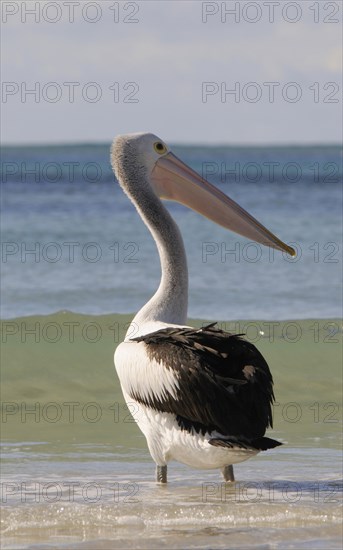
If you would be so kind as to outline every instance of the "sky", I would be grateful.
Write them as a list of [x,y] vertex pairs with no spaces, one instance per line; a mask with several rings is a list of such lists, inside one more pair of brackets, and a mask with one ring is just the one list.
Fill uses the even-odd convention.
[[112,1],[3,1],[1,5],[2,36],[1,41],[1,139],[3,144],[38,144],[84,142],[109,142],[116,134],[140,131],[154,132],[168,142],[210,144],[287,144],[336,143],[342,140],[342,2],[288,1],[199,1],[176,0]]

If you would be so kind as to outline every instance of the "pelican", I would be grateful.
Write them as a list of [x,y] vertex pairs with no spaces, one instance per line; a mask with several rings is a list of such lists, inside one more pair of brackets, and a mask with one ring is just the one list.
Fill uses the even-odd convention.
[[119,136],[114,140],[111,151],[112,166],[121,187],[133,203],[156,243],[160,259],[162,275],[157,291],[132,320],[137,330],[135,336],[130,329],[124,340],[115,351],[114,360],[125,401],[137,405],[136,422],[146,438],[150,453],[156,465],[157,482],[167,483],[167,463],[173,459],[197,469],[221,469],[225,481],[234,481],[233,464],[246,460],[260,452],[278,446],[279,442],[264,436],[266,429],[272,426],[273,380],[268,365],[256,347],[238,335],[231,334],[215,327],[215,323],[199,329],[187,326],[188,282],[187,262],[182,238],[178,227],[160,199],[178,201],[220,225],[258,243],[295,255],[294,250],[282,242],[235,202],[204,179],[174,155],[164,141],[152,133],[135,133]]

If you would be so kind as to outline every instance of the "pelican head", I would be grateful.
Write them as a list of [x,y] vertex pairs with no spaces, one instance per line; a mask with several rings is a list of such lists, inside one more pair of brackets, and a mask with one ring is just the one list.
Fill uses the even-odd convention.
[[151,133],[137,133],[118,136],[114,141],[112,147],[112,166],[119,182],[126,193],[134,200],[139,197],[143,199],[142,193],[146,195],[146,199],[151,201],[153,196],[163,199],[176,201],[192,209],[225,228],[261,244],[268,246],[295,256],[295,250],[281,241],[239,205],[218,189],[209,183],[172,153],[166,143],[157,136]]

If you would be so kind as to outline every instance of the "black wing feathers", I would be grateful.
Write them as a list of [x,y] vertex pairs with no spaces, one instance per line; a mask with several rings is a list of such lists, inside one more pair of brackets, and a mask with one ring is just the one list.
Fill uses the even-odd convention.
[[145,343],[149,357],[163,363],[167,369],[172,369],[179,381],[176,399],[169,394],[147,400],[137,395],[131,395],[134,399],[157,410],[176,414],[180,426],[185,429],[206,432],[217,430],[220,434],[231,436],[243,436],[248,439],[256,439],[263,436],[267,427],[272,425],[273,380],[267,363],[254,345],[236,335],[214,328],[215,323],[200,329],[178,328],[170,327],[132,340]]

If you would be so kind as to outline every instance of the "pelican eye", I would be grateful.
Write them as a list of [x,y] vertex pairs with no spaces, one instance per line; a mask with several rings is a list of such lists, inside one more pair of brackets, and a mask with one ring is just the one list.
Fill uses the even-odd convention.
[[155,144],[154,142],[154,147],[155,151],[159,154],[162,154],[166,152],[167,150],[166,146],[161,142],[156,142]]

